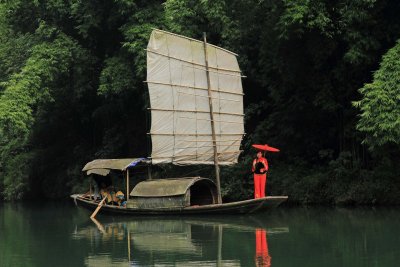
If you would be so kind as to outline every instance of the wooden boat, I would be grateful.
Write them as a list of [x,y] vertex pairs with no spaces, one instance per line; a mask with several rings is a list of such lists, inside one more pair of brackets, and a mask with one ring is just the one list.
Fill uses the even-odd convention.
[[[204,34],[204,42],[160,30],[153,30],[147,49],[147,82],[149,90],[151,118],[151,128],[149,133],[152,141],[151,157],[147,158],[96,160],[88,163],[83,169],[88,175],[92,174],[106,176],[113,170],[123,171],[126,176],[127,207],[105,206],[100,211],[122,214],[187,214],[252,213],[275,207],[287,200],[287,196],[273,196],[228,203],[222,203],[219,166],[236,164],[241,151],[240,146],[244,134],[243,91],[241,81],[241,73],[235,54],[222,48],[207,43]],[[152,180],[150,175],[149,180],[138,183],[131,192],[129,170],[141,165],[156,165],[158,164],[193,165],[209,164],[215,167],[215,184],[212,180],[200,177],[193,177]],[[91,194],[72,195],[77,204],[93,209],[97,206]]]
[[[287,197],[281,196],[271,196],[269,197],[234,202],[219,204],[213,204],[201,206],[174,207],[166,209],[167,208],[151,208],[147,209],[143,208],[121,207],[113,205],[106,205],[102,207],[101,212],[111,214],[140,215],[179,215],[202,214],[245,214],[258,212],[277,207],[278,205],[287,200]],[[72,198],[76,199],[78,205],[93,210],[97,207],[98,203],[94,203],[93,201],[79,197],[79,195],[71,195]]]

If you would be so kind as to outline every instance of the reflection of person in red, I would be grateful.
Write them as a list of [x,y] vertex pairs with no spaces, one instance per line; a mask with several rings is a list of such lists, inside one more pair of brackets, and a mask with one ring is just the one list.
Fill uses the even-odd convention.
[[266,230],[262,229],[257,229],[255,230],[256,238],[256,249],[255,262],[255,266],[260,267],[270,267],[271,265],[271,258],[269,254],[267,240],[267,234]]
[[268,171],[268,164],[267,160],[263,156],[261,151],[257,151],[257,157],[253,162],[252,167],[252,171],[254,174],[254,198],[260,198],[265,197],[265,190],[267,178],[266,172]]

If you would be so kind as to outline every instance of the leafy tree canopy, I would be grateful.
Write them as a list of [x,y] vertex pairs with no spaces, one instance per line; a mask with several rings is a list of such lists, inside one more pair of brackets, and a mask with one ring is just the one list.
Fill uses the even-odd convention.
[[367,134],[364,141],[372,148],[390,143],[400,145],[400,42],[396,42],[398,43],[384,55],[380,64],[380,68],[373,74],[373,82],[365,84],[359,91],[363,98],[353,104],[361,110],[360,118],[357,125],[357,129]]

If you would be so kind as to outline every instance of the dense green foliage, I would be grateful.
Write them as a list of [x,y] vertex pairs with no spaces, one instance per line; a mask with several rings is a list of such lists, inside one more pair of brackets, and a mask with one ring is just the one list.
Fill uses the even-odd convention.
[[[243,143],[244,152],[237,166],[222,169],[223,194],[226,199],[241,199],[252,196],[252,181],[249,165],[254,154],[251,143],[268,143],[281,149],[281,153],[267,155],[271,167],[267,192],[274,194],[288,194],[293,201],[307,203],[400,203],[400,169],[397,165],[400,158],[400,97],[398,73],[400,26],[400,6],[396,1],[352,0],[331,1],[327,0],[233,0],[200,0],[135,1],[121,0],[97,1],[57,0],[39,1],[20,0],[2,2],[0,7],[0,191],[4,199],[20,199],[26,197],[64,197],[82,184],[80,169],[86,161],[95,158],[133,157],[147,155],[147,95],[145,85],[145,49],[151,28],[155,27],[198,38],[206,31],[209,42],[237,52],[243,72],[248,78],[244,79],[246,122],[246,137]],[[195,172],[212,177],[212,168],[192,169],[179,169],[166,166],[169,173]],[[165,172],[158,170],[154,175],[163,176]]]
[[374,73],[373,82],[365,85],[360,91],[363,96],[362,100],[355,102],[356,106],[360,107],[362,113],[357,127],[368,135],[365,140],[371,147],[380,146],[389,143],[400,144],[400,74],[400,43],[398,42],[395,46],[386,53],[383,58],[379,70]]

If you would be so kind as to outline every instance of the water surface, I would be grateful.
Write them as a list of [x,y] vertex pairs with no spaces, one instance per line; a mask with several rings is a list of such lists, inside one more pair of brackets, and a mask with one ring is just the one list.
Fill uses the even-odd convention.
[[129,217],[115,217],[98,214],[96,222],[89,219],[90,212],[71,203],[38,202],[38,203],[0,204],[0,266],[41,266],[182,266],[308,266],[399,266],[400,208],[359,208],[355,209],[333,208],[280,208],[270,212],[249,216]]

